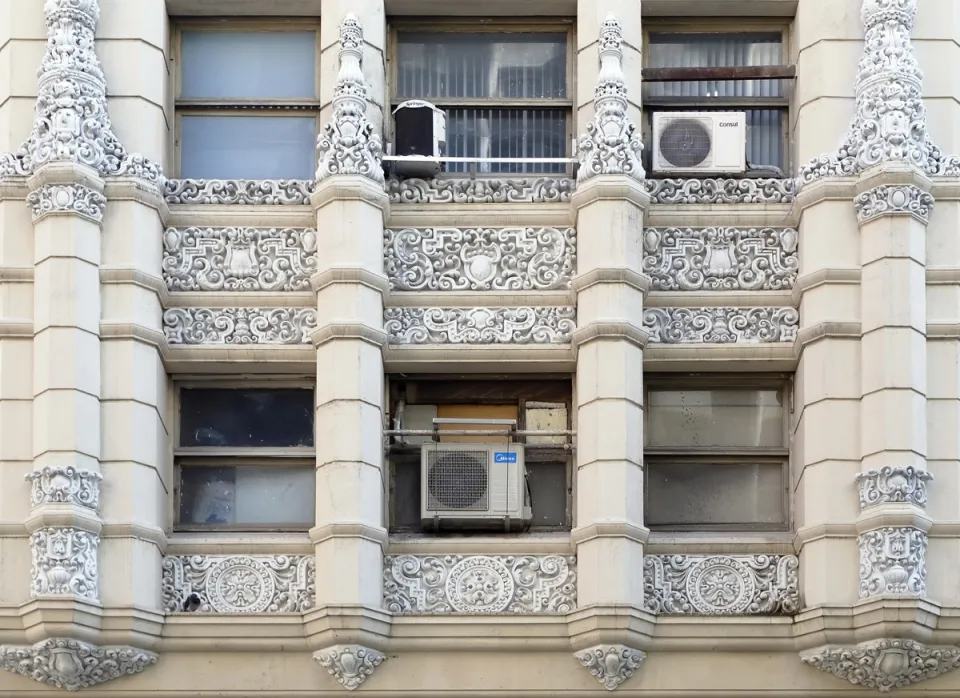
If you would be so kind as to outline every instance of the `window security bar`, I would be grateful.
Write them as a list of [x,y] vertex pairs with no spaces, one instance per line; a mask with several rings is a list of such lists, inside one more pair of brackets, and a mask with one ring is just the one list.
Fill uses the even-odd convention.
[[682,82],[754,80],[769,80],[796,79],[796,65],[771,65],[765,66],[694,67],[662,68],[643,68],[641,72],[641,78],[643,82]]

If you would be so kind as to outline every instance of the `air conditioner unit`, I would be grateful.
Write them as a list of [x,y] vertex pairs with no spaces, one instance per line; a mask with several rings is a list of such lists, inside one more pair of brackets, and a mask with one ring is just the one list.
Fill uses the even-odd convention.
[[653,172],[698,174],[709,173],[743,173],[746,169],[746,115],[742,112],[678,112],[674,113],[655,113],[653,117]]
[[446,122],[445,113],[430,103],[420,100],[409,100],[401,104],[394,110],[395,130],[395,154],[400,159],[394,160],[393,170],[401,176],[429,177],[435,175],[441,170],[441,164],[437,158],[442,157],[446,144]]
[[424,528],[436,530],[440,528],[494,528],[502,530],[520,530],[533,518],[530,508],[526,503],[525,472],[523,445],[514,443],[488,444],[464,443],[440,443],[432,442],[421,445],[421,517]]

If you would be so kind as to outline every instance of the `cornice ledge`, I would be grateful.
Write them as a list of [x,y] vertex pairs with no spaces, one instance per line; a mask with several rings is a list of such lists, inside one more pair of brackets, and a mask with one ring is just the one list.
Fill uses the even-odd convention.
[[572,279],[572,289],[575,293],[579,293],[592,286],[599,284],[624,284],[638,290],[645,298],[650,289],[651,279],[642,273],[626,267],[612,267],[608,268],[597,268],[576,276]]
[[935,322],[933,323],[927,323],[927,339],[951,339],[953,340],[960,339],[960,322],[948,323],[950,322]]
[[319,544],[334,539],[342,538],[361,539],[378,544],[384,551],[388,548],[389,536],[388,531],[381,527],[376,527],[361,523],[333,523],[318,527],[310,528],[309,537],[314,544]]
[[646,348],[649,338],[649,333],[644,329],[624,320],[596,320],[579,327],[573,332],[571,342],[576,351],[581,346],[592,341],[621,339],[633,343],[641,349]]
[[858,177],[827,177],[816,180],[804,185],[797,194],[796,207],[801,213],[805,209],[826,201],[839,201],[852,202],[857,195]]
[[797,278],[792,292],[794,305],[798,308],[803,294],[812,289],[823,285],[834,284],[841,285],[856,284],[860,283],[863,271],[859,268],[824,268],[802,275]]
[[0,267],[0,282],[11,283],[28,283],[34,281],[34,267]]
[[0,319],[0,338],[30,338],[34,337],[34,324],[32,320],[10,320]]
[[28,178],[25,176],[8,176],[4,177],[0,177],[0,202],[7,201],[24,201],[30,192],[27,182]]
[[315,348],[319,347],[325,343],[339,339],[351,339],[364,341],[379,348],[386,347],[389,337],[383,330],[359,323],[334,322],[318,327],[310,332],[309,337]]
[[167,550],[168,540],[165,531],[161,528],[130,522],[114,522],[106,521],[102,523],[101,540],[123,538],[132,538],[151,543],[157,546],[162,554]]
[[314,292],[318,292],[329,286],[336,284],[358,284],[369,288],[383,295],[389,293],[389,281],[385,275],[360,267],[332,267],[311,276],[310,283]]
[[609,201],[626,202],[644,210],[648,209],[651,203],[651,198],[645,187],[644,182],[627,175],[598,175],[578,184],[571,196],[571,207],[576,211],[591,204],[601,201]]
[[32,533],[44,528],[75,528],[96,535],[100,535],[102,528],[102,523],[93,511],[85,507],[64,503],[62,504],[42,504],[33,509],[30,514],[24,522],[24,526],[27,532]]
[[390,206],[389,197],[382,184],[378,184],[369,178],[361,175],[339,175],[326,179],[317,185],[314,191],[309,197],[310,203],[315,211],[335,202],[361,202],[375,207],[381,210],[385,224],[389,219]]
[[827,538],[856,539],[858,534],[856,524],[852,523],[848,523],[831,522],[811,526],[803,527],[798,529],[794,538],[794,545],[795,549],[799,554],[807,543]]
[[160,330],[136,323],[128,322],[105,321],[100,323],[100,335],[101,341],[118,340],[134,340],[148,344],[156,348],[164,357],[168,351],[168,344],[164,333]]
[[155,184],[140,178],[128,176],[111,176],[104,181],[104,193],[109,201],[129,201],[141,204],[156,210],[161,220],[165,222],[170,216],[169,207],[160,188]]
[[[960,285],[960,267],[927,267],[925,271],[926,285]],[[3,273],[0,269],[0,280],[3,280]]]
[[909,186],[918,188],[924,192],[929,193],[933,185],[932,179],[916,167],[905,163],[892,161],[894,162],[883,162],[863,171],[857,180],[856,191],[858,195],[883,186]]
[[861,513],[856,522],[856,529],[858,534],[886,527],[908,527],[917,529],[927,533],[931,530],[934,521],[914,505],[907,503],[887,503],[869,508]]
[[78,185],[102,194],[105,188],[105,182],[100,176],[96,169],[79,163],[66,161],[54,161],[42,165],[31,175],[27,178],[26,183],[29,190],[34,192],[48,185]]
[[0,646],[0,668],[32,679],[44,685],[71,691],[87,688],[115,679],[142,672],[157,661],[157,654],[131,646],[98,646],[79,640],[67,638],[51,638],[29,646]]
[[351,691],[357,689],[370,677],[386,658],[382,652],[356,644],[350,645],[334,645],[314,653],[313,658],[344,688]]
[[576,546],[589,541],[601,538],[621,538],[645,545],[649,539],[650,533],[649,529],[629,522],[599,522],[575,528],[571,531],[570,538],[571,543]]
[[811,326],[800,329],[794,342],[794,354],[799,357],[806,345],[824,339],[861,339],[861,322],[827,321]]
[[162,278],[139,269],[119,267],[100,267],[100,280],[102,284],[131,284],[143,288],[156,294],[162,306],[166,309],[170,304],[170,294]]

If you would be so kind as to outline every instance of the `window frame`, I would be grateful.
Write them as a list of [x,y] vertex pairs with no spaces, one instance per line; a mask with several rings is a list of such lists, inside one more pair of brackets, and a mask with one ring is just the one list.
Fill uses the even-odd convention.
[[[564,157],[571,157],[576,125],[576,86],[577,70],[576,21],[565,18],[540,18],[536,19],[518,18],[499,18],[494,22],[443,19],[397,18],[388,21],[387,82],[388,112],[385,116],[384,131],[386,140],[391,143],[395,141],[393,110],[405,101],[422,98],[414,96],[399,97],[397,93],[399,64],[398,55],[400,33],[500,34],[566,33],[566,98],[520,99],[492,98],[430,98],[430,103],[445,111],[451,108],[481,109],[561,109],[565,111]],[[477,172],[486,176],[554,176],[560,173],[537,169],[521,172]],[[536,168],[546,163],[531,163],[529,167]],[[455,176],[464,176],[466,172],[450,172]],[[565,168],[568,176],[571,172],[571,165]],[[491,165],[496,163],[475,163]]]
[[[642,136],[645,143],[652,143],[652,120],[654,112],[693,110],[702,109],[707,111],[720,110],[737,111],[759,109],[778,110],[782,113],[781,124],[782,171],[787,178],[792,170],[792,156],[789,139],[792,117],[793,81],[783,80],[782,97],[735,97],[709,98],[709,103],[705,105],[703,97],[648,97],[644,93],[641,98],[643,120],[642,127]],[[649,67],[649,50],[651,34],[716,34],[781,33],[781,61],[785,64],[790,62],[791,50],[791,32],[789,22],[776,18],[746,18],[736,19],[714,18],[651,18],[644,21],[642,62],[643,68]]]
[[[172,151],[172,160],[176,174],[181,177],[182,120],[184,116],[211,116],[296,117],[313,116],[315,139],[322,127],[321,114],[321,47],[320,20],[308,18],[270,19],[266,20],[237,18],[221,21],[212,21],[207,18],[173,18],[172,46],[171,51],[173,65],[172,94],[174,120]],[[182,37],[184,32],[303,32],[310,30],[314,31],[314,95],[313,99],[297,98],[275,98],[185,99],[181,97],[184,65],[182,54]]]
[[[173,465],[172,528],[175,533],[201,532],[205,533],[242,532],[303,533],[313,527],[314,523],[258,524],[189,524],[180,522],[181,500],[183,492],[182,479],[183,468],[256,466],[263,467],[285,467],[294,465],[316,469],[316,435],[315,381],[304,378],[281,378],[269,380],[245,380],[228,378],[208,380],[192,379],[177,380],[173,387],[174,394],[172,439]],[[181,447],[181,391],[191,389],[229,390],[258,389],[295,389],[310,390],[314,404],[314,445],[310,447]]]
[[783,521],[771,524],[754,522],[714,524],[646,524],[653,533],[694,533],[717,532],[750,533],[774,533],[787,532],[792,529],[790,454],[790,421],[792,394],[792,376],[788,374],[644,374],[644,405],[648,405],[650,392],[681,390],[776,390],[780,396],[783,446],[779,447],[651,447],[647,446],[649,411],[645,407],[643,417],[643,451],[644,469],[643,495],[644,511],[648,510],[650,491],[648,461],[663,463],[693,463],[703,465],[739,463],[744,464],[781,464]]

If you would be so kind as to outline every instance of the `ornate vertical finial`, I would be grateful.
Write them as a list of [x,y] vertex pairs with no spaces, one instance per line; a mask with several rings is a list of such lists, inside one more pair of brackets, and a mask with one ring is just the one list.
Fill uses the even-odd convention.
[[382,140],[366,117],[367,87],[362,71],[362,27],[356,16],[348,14],[341,23],[340,31],[339,71],[334,92],[332,119],[325,124],[318,140],[319,163],[315,178],[320,182],[333,175],[362,175],[383,185],[384,177],[382,166]]
[[35,122],[28,140],[14,153],[0,153],[0,176],[30,175],[43,165],[52,162],[73,162],[91,167],[102,175],[132,175],[159,184],[163,177],[160,167],[138,154],[128,153],[113,133],[107,107],[105,78],[95,51],[95,33],[100,13],[98,0],[46,0],[44,10],[48,31],[47,47],[38,74],[38,93]]
[[911,35],[917,16],[917,0],[863,0],[861,16],[865,32],[865,44],[855,84],[856,115],[838,151],[816,157],[800,168],[799,186],[828,176],[853,176],[872,166],[885,162],[898,162],[913,165],[927,175],[960,175],[960,160],[956,157],[945,157],[928,135],[922,85],[923,75],[912,48]]
[[646,178],[641,162],[642,143],[634,125],[627,115],[628,106],[626,85],[622,65],[622,30],[619,22],[611,13],[602,25],[599,42],[600,69],[594,98],[595,116],[579,140],[578,151],[579,167],[577,181],[583,182],[597,175],[610,174],[624,174],[639,180]]

